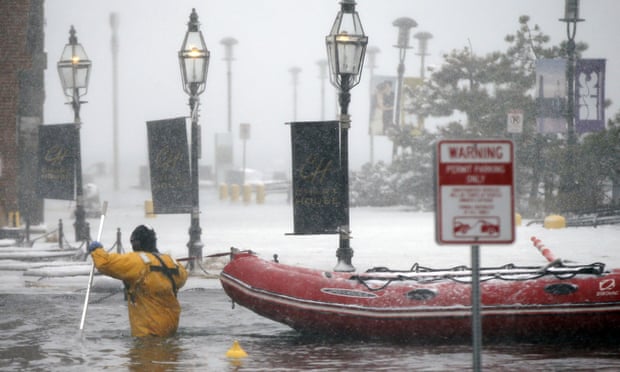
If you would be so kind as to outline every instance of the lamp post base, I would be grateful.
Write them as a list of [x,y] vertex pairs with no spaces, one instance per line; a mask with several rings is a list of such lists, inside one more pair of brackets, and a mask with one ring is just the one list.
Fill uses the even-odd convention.
[[201,241],[201,228],[198,226],[191,226],[189,230],[190,240],[187,245],[188,249],[189,257],[194,258],[189,261],[189,266],[190,272],[194,271],[197,265],[194,263],[198,262],[198,266],[202,260],[203,254],[203,249],[204,245]]
[[356,270],[352,264],[353,250],[350,246],[350,237],[348,231],[342,232],[341,230],[340,237],[340,243],[339,247],[336,252],[336,255],[338,259],[337,265],[335,266],[334,271],[339,272],[352,272]]

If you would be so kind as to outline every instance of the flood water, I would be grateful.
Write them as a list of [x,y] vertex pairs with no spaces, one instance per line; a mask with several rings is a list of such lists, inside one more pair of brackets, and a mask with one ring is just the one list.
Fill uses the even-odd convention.
[[[205,287],[198,286],[179,292],[183,312],[178,334],[170,339],[135,339],[130,336],[125,304],[122,292],[92,292],[84,329],[81,333],[79,327],[85,290],[62,291],[45,288],[30,292],[0,294],[0,371],[97,371],[102,370],[125,371],[284,371],[310,370],[333,371],[459,371],[472,369],[471,345],[467,344],[443,345],[418,343],[414,345],[385,342],[366,342],[347,340],[328,340],[303,337],[287,327],[258,316],[239,306],[233,307],[215,279],[204,279]],[[616,345],[580,345],[520,344],[483,345],[482,364],[484,370],[495,371],[615,371],[620,370],[620,347]],[[246,359],[230,360],[225,354],[236,339],[248,355]]]
[[[232,307],[218,280],[192,276],[178,295],[183,311],[177,336],[167,339],[134,339],[130,335],[127,313],[120,282],[94,287],[83,332],[79,328],[88,277],[58,278],[40,278],[22,275],[22,271],[0,271],[0,371],[362,371],[465,371],[473,369],[471,343],[443,344],[425,344],[423,340],[410,344],[388,342],[322,339],[303,337],[288,327],[261,317],[240,306]],[[218,201],[216,196],[207,194],[203,223],[205,254],[227,251],[231,243],[240,248],[257,250],[266,258],[277,252],[284,263],[329,268],[335,264],[334,245],[338,241],[332,236],[292,237],[283,235],[291,230],[291,207],[282,200],[274,200],[264,205],[234,205]],[[434,242],[434,222],[432,214],[403,212],[399,209],[359,209],[352,210],[355,229],[355,264],[360,270],[379,265],[403,269],[418,261],[430,267],[449,267],[470,262],[467,249],[437,247]],[[484,371],[620,371],[620,346],[612,341],[590,345],[582,342],[574,344],[483,343],[481,360]],[[511,262],[526,265],[546,262],[528,239],[538,235],[559,256],[586,263],[602,261],[613,267],[620,266],[616,250],[620,226],[604,226],[593,228],[546,230],[540,226],[523,224],[518,230],[517,243],[504,247],[484,247],[482,253],[483,265],[494,266]],[[128,201],[111,203],[102,242],[109,246],[115,241],[117,227],[122,228],[125,244],[130,230],[144,221],[144,213],[137,201],[149,199],[145,191],[126,192]],[[158,233],[163,251],[170,249],[175,257],[183,257],[186,252],[188,217],[184,215],[162,215],[149,220]],[[51,222],[63,217],[69,227],[71,209],[62,204],[48,202],[46,214]],[[240,360],[230,360],[225,355],[236,339],[249,356]],[[91,221],[93,232],[98,221]]]

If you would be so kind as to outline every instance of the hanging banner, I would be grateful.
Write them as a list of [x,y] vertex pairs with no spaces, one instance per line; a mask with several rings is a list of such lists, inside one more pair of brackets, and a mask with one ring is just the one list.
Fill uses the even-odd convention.
[[185,118],[167,119],[147,122],[148,145],[152,196],[155,214],[190,213],[192,208],[191,180],[186,123]]
[[411,135],[418,136],[422,134],[424,127],[424,121],[422,117],[413,112],[411,108],[413,104],[415,90],[423,84],[423,79],[418,77],[406,77],[403,81],[403,87],[401,111],[400,115],[403,125],[411,128]]
[[393,121],[395,101],[396,77],[390,76],[373,76],[371,80],[371,85],[372,89],[370,107],[369,130],[369,135],[386,135],[389,127],[393,126]]
[[75,178],[76,156],[79,150],[79,133],[76,124],[59,124],[57,125],[44,125],[39,128],[38,160],[39,166],[38,189],[40,198],[44,198],[66,200],[75,200]]
[[541,133],[567,133],[566,110],[567,104],[566,59],[538,59],[536,63],[537,94],[536,98],[537,104],[537,113],[536,117],[538,130]]
[[582,59],[576,61],[575,72],[575,131],[580,134],[588,132],[600,131],[605,128],[604,108],[605,74],[605,59]]
[[323,122],[297,122],[289,123],[291,127],[293,191],[294,234],[333,234],[338,232],[338,228],[345,224],[345,203],[343,199],[345,188],[343,175],[340,168],[339,129],[339,121],[327,121]]

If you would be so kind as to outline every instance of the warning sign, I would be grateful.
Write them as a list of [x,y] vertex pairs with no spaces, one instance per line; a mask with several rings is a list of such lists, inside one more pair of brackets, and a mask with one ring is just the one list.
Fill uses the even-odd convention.
[[514,242],[514,193],[513,142],[508,140],[444,140],[437,144],[437,186],[436,190],[437,206],[436,216],[437,232],[437,240],[439,244],[507,244]]

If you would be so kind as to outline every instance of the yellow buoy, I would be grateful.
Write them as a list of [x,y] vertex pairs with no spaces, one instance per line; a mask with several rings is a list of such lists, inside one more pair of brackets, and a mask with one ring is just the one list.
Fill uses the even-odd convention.
[[154,207],[153,200],[145,200],[144,205],[145,213],[145,217],[148,218],[155,218],[156,216],[156,214],[154,212]]
[[227,351],[226,356],[226,357],[231,358],[244,358],[248,356],[246,352],[242,349],[237,340],[236,339],[233,343],[232,347]]
[[566,226],[566,221],[564,217],[559,215],[549,215],[551,216],[547,216],[544,220],[543,227],[549,229],[558,229],[565,228]]

